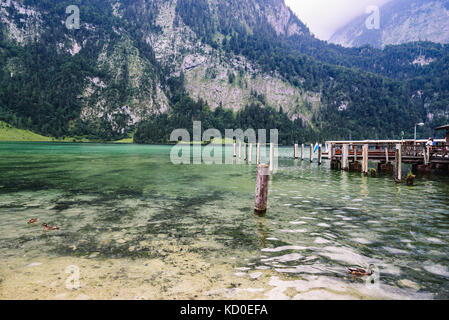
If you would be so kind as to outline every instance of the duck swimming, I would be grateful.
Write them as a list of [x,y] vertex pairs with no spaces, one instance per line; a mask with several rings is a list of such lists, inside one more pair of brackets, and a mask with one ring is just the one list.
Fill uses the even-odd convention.
[[37,222],[38,220],[38,218],[34,218],[30,219],[27,223],[28,224],[33,224]]
[[42,223],[42,227],[43,226],[45,231],[49,231],[58,230],[61,228],[54,226],[48,226],[47,223]]
[[370,264],[367,270],[357,267],[348,267],[347,269],[349,274],[357,276],[371,276],[374,272],[374,268],[376,267],[372,264]]

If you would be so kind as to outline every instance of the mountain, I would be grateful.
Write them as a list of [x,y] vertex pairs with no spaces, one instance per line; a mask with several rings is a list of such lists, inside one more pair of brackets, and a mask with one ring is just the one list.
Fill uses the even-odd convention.
[[425,42],[388,47],[384,50],[369,48],[345,48],[318,40],[281,0],[96,0],[77,2],[80,12],[80,29],[67,29],[67,9],[74,1],[40,0],[9,1],[0,3],[0,119],[17,127],[56,137],[73,136],[116,141],[133,135],[136,142],[166,143],[173,128],[192,128],[192,120],[203,120],[203,128],[279,128],[281,142],[324,140],[330,138],[352,138],[399,137],[402,130],[410,134],[414,123],[427,120],[426,135],[432,127],[447,121],[449,113],[449,46]]
[[395,45],[409,42],[424,41],[428,41],[445,44],[449,43],[449,0],[393,0],[380,8],[380,28],[367,28],[365,22],[372,13],[358,17],[340,29],[330,38],[330,42],[347,47],[359,47],[365,45],[382,48],[388,45]]

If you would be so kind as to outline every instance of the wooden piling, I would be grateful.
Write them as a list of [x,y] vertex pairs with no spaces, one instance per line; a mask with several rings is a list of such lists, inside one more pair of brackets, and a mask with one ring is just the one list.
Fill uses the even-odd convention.
[[295,144],[294,147],[294,159],[298,159],[299,158],[298,151],[298,144]]
[[268,189],[269,171],[269,166],[264,164],[260,164],[257,168],[256,188],[255,201],[255,207],[254,209],[256,214],[260,215],[264,215],[267,211]]
[[397,144],[396,146],[395,165],[395,180],[398,184],[399,183],[402,181],[402,146],[401,144]]
[[318,165],[321,165],[322,163],[322,147],[323,146],[319,145],[318,154]]
[[366,143],[364,146],[363,144],[363,148],[362,155],[363,155],[362,168],[363,173],[366,177],[368,174],[368,169],[369,171],[368,165],[369,147],[368,143],[367,145]]
[[311,143],[310,148],[310,162],[313,163],[313,146]]
[[243,142],[239,141],[239,159],[243,158],[242,157],[242,143]]
[[274,171],[274,143],[270,143],[270,162],[269,169],[270,173],[273,173]]
[[303,161],[305,158],[304,152],[305,150],[305,146],[303,143],[301,146],[301,160]]
[[256,159],[257,164],[258,166],[261,162],[261,147],[260,143],[257,143]]
[[237,150],[236,143],[234,143],[233,146],[233,157],[236,158],[237,156]]
[[428,165],[427,158],[427,149],[428,151],[427,147],[424,147],[423,149],[423,153],[424,165],[428,166],[426,165]]
[[248,161],[251,165],[252,161],[253,149],[253,144],[251,143],[250,142],[249,147]]
[[342,150],[342,170],[347,171],[349,170],[349,146],[348,144],[344,144]]
[[243,146],[243,160],[246,161],[247,159],[247,143],[244,143]]
[[385,152],[386,154],[386,163],[389,163],[389,149],[387,145]]

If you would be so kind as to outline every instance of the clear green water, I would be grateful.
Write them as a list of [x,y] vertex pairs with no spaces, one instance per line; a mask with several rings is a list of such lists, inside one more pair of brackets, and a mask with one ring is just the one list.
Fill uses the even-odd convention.
[[[318,282],[317,288],[330,288],[340,285],[353,286],[369,296],[369,290],[360,289],[364,284],[347,276],[345,266],[374,264],[380,269],[380,288],[385,298],[426,298],[449,299],[449,261],[448,256],[449,214],[449,177],[418,177],[415,187],[398,186],[388,174],[370,179],[356,173],[330,171],[327,161],[320,167],[315,163],[291,160],[292,148],[280,149],[279,172],[270,179],[269,210],[265,218],[255,217],[253,211],[256,167],[252,165],[172,165],[169,157],[171,146],[155,146],[35,143],[0,143],[0,262],[26,255],[31,260],[46,256],[73,256],[86,257],[96,252],[104,259],[135,259],[151,257],[153,252],[138,245],[142,241],[165,239],[193,247],[211,265],[227,259],[236,271],[271,270],[285,279]],[[26,223],[32,216],[62,228],[60,232],[48,234],[33,232]],[[103,240],[118,233],[128,241],[122,243]]]

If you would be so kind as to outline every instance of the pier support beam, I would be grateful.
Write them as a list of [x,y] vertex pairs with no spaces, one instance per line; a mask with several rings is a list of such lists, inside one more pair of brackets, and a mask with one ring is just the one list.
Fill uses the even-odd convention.
[[368,169],[369,171],[368,164],[369,150],[369,146],[370,145],[366,144],[362,146],[364,147],[363,148],[362,155],[363,155],[362,168],[363,174],[366,176],[368,176]]
[[255,200],[255,206],[254,210],[257,215],[265,215],[267,210],[268,191],[269,169],[269,165],[262,164],[257,167],[256,189]]
[[341,161],[336,159],[335,157],[336,153],[336,148],[334,144],[331,144],[329,148],[329,153],[330,165],[331,169],[336,170],[341,170]]
[[272,143],[270,143],[270,162],[269,169],[270,173],[273,173],[274,171],[274,144]]
[[299,158],[298,151],[298,144],[295,144],[294,147],[294,159],[298,159]]
[[310,161],[312,164],[313,160],[313,146],[311,143],[310,148]]
[[256,159],[257,165],[259,165],[261,161],[261,147],[260,143],[257,143]]
[[233,157],[236,158],[237,156],[237,150],[236,143],[234,143],[233,146]]
[[318,154],[318,165],[321,165],[322,163],[322,147],[323,146],[319,145]]
[[305,158],[304,152],[305,150],[305,146],[303,143],[301,146],[301,160],[303,161]]
[[348,144],[344,144],[342,148],[342,170],[347,171],[349,170],[349,146]]
[[396,146],[395,165],[395,179],[396,183],[400,183],[402,180],[402,146],[401,144],[397,144]]
[[253,159],[252,155],[253,157],[253,145],[251,142],[249,145],[249,149],[248,160],[249,164],[252,164]]
[[247,159],[247,143],[244,143],[243,146],[243,160],[246,161]]
[[243,142],[239,141],[239,159],[243,158],[242,157],[242,143]]

